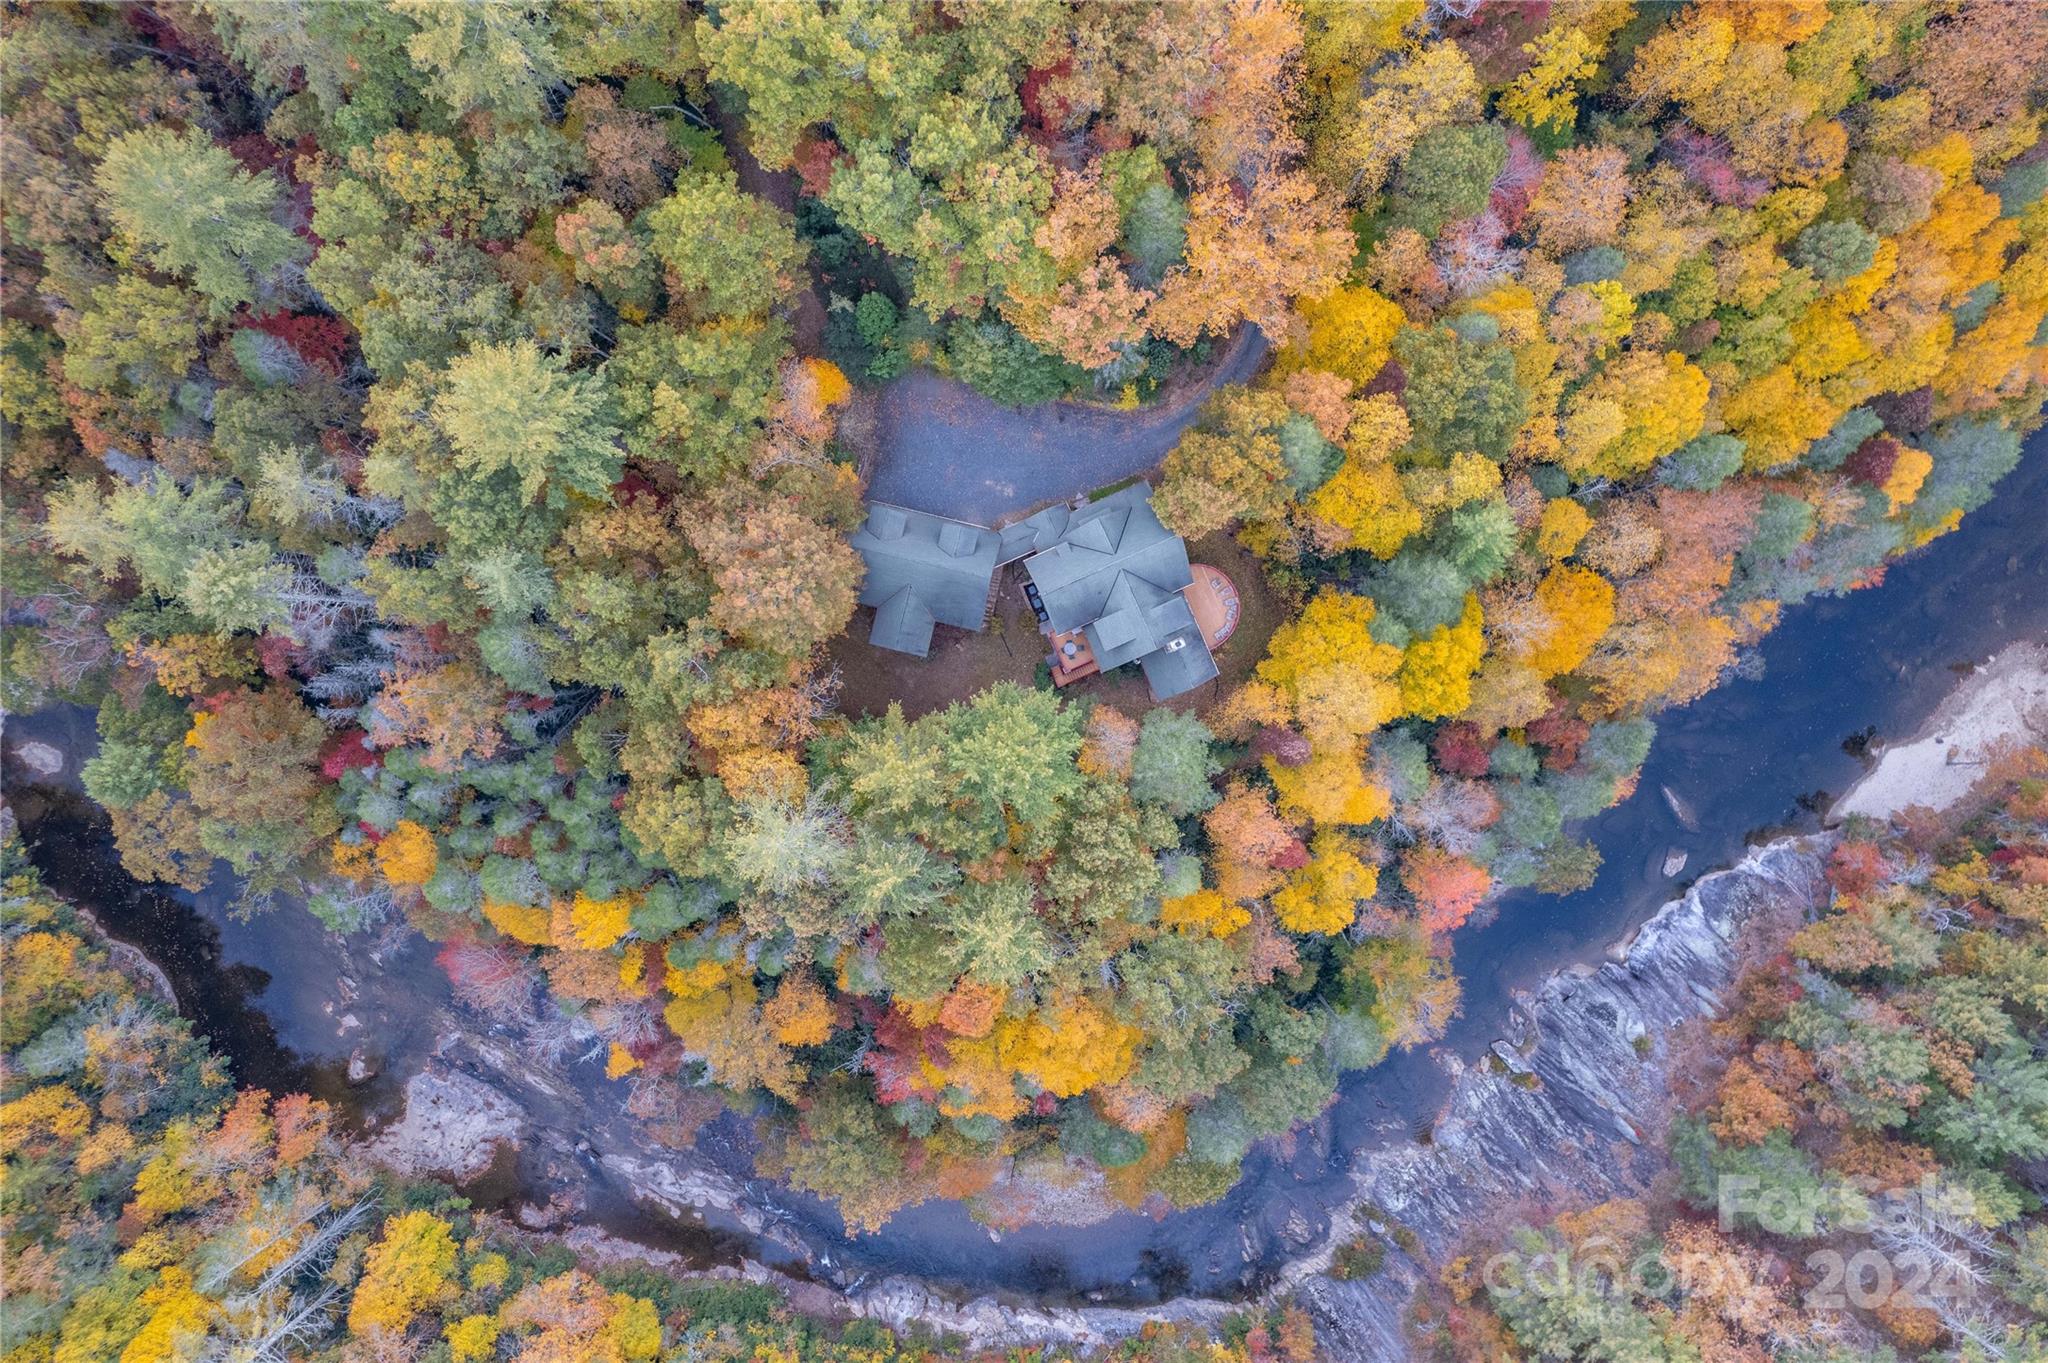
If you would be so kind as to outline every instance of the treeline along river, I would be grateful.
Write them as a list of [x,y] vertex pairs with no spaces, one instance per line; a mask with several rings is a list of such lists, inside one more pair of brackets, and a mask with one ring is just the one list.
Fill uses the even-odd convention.
[[[1425,1134],[1448,1085],[1438,1051],[1472,1058],[1505,1030],[1516,995],[1558,968],[1596,956],[1699,874],[1737,859],[1746,845],[1817,824],[1818,812],[1857,775],[1870,740],[1911,731],[1957,677],[2011,640],[2048,634],[2048,440],[2037,434],[1994,498],[1953,532],[1891,568],[1882,586],[1789,608],[1752,666],[1691,705],[1659,715],[1656,741],[1633,797],[1584,826],[1605,861],[1591,888],[1563,898],[1518,891],[1501,899],[1491,920],[1458,933],[1453,961],[1464,986],[1463,1011],[1441,1043],[1347,1077],[1335,1107],[1282,1150],[1255,1150],[1239,1186],[1221,1203],[1156,1219],[1125,1213],[1088,1227],[1033,1226],[995,1238],[954,1203],[908,1209],[878,1233],[841,1242],[837,1217],[824,1203],[761,1184],[758,1196],[823,1248],[841,1274],[909,1273],[936,1283],[1074,1298],[1144,1302],[1179,1293],[1228,1294],[1253,1289],[1295,1250],[1321,1237],[1328,1209],[1349,1195],[1348,1167],[1359,1152]],[[140,948],[168,975],[183,1010],[233,1063],[240,1084],[306,1091],[344,1105],[358,1122],[390,1112],[400,1082],[424,1054],[447,987],[426,943],[402,933],[342,947],[296,904],[244,923],[227,917],[228,888],[195,894],[138,885],[121,871],[104,819],[77,790],[76,773],[95,745],[90,711],[63,707],[8,719],[9,800],[52,888],[92,910],[111,934]],[[10,755],[37,740],[65,754],[63,774],[40,782]],[[744,1145],[727,1126],[708,1154],[743,1173]],[[1680,879],[1662,872],[1670,849],[1687,853]],[[379,1073],[351,1084],[350,1057]]]

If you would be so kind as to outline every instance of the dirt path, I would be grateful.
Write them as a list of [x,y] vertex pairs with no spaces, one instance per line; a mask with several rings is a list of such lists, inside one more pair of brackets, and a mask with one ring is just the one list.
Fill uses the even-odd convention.
[[1001,406],[963,384],[920,370],[891,382],[879,397],[876,463],[868,494],[874,499],[984,524],[1047,502],[1068,498],[1153,469],[1170,451],[1212,390],[1221,385],[1245,382],[1257,372],[1270,347],[1255,327],[1242,327],[1206,381],[1164,405],[1131,412],[1060,402],[1020,409]]
[[[771,171],[763,166],[747,147],[738,122],[713,102],[710,109],[721,141],[742,189],[788,213],[795,214],[798,196],[798,177],[791,170]],[[814,278],[810,285],[795,292],[790,299],[787,314],[799,353],[819,354],[826,319],[824,305]]]

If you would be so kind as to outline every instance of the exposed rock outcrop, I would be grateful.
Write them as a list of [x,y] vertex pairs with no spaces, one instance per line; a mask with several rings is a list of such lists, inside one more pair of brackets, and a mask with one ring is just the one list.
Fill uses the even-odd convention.
[[613,1151],[603,1154],[599,1162],[614,1182],[639,1202],[684,1220],[701,1219],[707,1211],[726,1213],[747,1230],[803,1251],[804,1247],[787,1228],[772,1222],[748,1197],[744,1184],[703,1161],[691,1158],[652,1158]]
[[[1359,1156],[1353,1196],[1333,1211],[1321,1241],[1285,1266],[1267,1296],[1291,1295],[1309,1311],[1333,1356],[1378,1363],[1406,1358],[1405,1316],[1414,1289],[1475,1230],[1519,1212],[1640,1192],[1660,1169],[1668,1075],[1666,1038],[1675,1028],[1716,1011],[1742,960],[1741,929],[1761,916],[1792,920],[1808,912],[1824,892],[1826,834],[1774,843],[1727,871],[1708,875],[1646,922],[1616,960],[1559,973],[1524,1000],[1517,1034],[1472,1066],[1445,1058],[1458,1071],[1428,1143],[1401,1141]],[[408,1174],[436,1173],[460,1182],[487,1170],[501,1141],[568,1147],[566,1120],[584,1109],[570,1084],[486,1038],[458,1031],[444,1037],[439,1059],[407,1082],[405,1116],[369,1143],[371,1156]],[[965,1299],[910,1277],[852,1284],[837,1300],[845,1314],[951,1333],[984,1350],[1023,1345],[1088,1346],[1134,1334],[1150,1319],[1212,1325],[1244,1304],[1184,1297],[1150,1307],[1049,1306],[991,1293]],[[790,1226],[763,1210],[749,1185],[685,1151],[668,1157],[585,1128],[580,1146],[605,1181],[636,1200],[681,1218],[730,1225],[808,1257],[810,1252]],[[1364,1281],[1337,1282],[1327,1275],[1337,1249],[1361,1233],[1387,1240],[1385,1267]],[[747,1261],[709,1274],[786,1281],[775,1271]]]
[[406,1081],[404,1115],[363,1147],[366,1155],[396,1172],[413,1176],[439,1176],[458,1183],[478,1177],[490,1167],[501,1143],[519,1141],[527,1125],[520,1107],[498,1089],[461,1073],[432,1064]]
[[1166,1320],[1211,1326],[1243,1306],[1214,1300],[1179,1299],[1154,1308],[1070,1308],[1010,1303],[990,1294],[960,1303],[911,1278],[893,1277],[847,1297],[853,1314],[882,1322],[902,1332],[916,1326],[960,1336],[978,1349],[1041,1345],[1088,1347],[1135,1335],[1150,1321]]
[[[1743,961],[1742,928],[1761,918],[1796,922],[1822,899],[1826,834],[1772,843],[1730,870],[1707,876],[1645,923],[1617,960],[1558,973],[1528,998],[1520,1044],[1499,1043],[1487,1063],[1462,1067],[1428,1144],[1404,1142],[1361,1156],[1355,1174],[1356,1195],[1333,1214],[1330,1229],[1317,1249],[1291,1262],[1266,1296],[1290,1295],[1311,1314],[1329,1355],[1368,1363],[1397,1363],[1409,1356],[1405,1320],[1412,1295],[1438,1262],[1479,1229],[1515,1213],[1641,1192],[1662,1167],[1670,1032],[1718,1010]],[[1149,1309],[1020,1305],[989,1294],[962,1302],[913,1279],[891,1278],[846,1296],[849,1310],[900,1328],[919,1325],[960,1335],[981,1349],[1024,1344],[1087,1345],[1134,1334],[1150,1319],[1209,1325],[1243,1305],[1183,1297]],[[1327,1275],[1337,1249],[1362,1232],[1388,1239],[1385,1267],[1367,1280],[1340,1283]],[[1395,1227],[1413,1234],[1412,1253],[1395,1244]]]
[[[1738,931],[1759,917],[1802,917],[1824,896],[1823,859],[1828,839],[1823,835],[1773,843],[1730,870],[1707,876],[1643,925],[1620,960],[1556,974],[1525,1005],[1530,1027],[1521,1046],[1498,1045],[1493,1062],[1463,1069],[1428,1144],[1403,1144],[1367,1154],[1356,1171],[1358,1193],[1319,1251],[1293,1263],[1283,1276],[1337,1357],[1390,1362],[1407,1357],[1403,1322],[1410,1295],[1428,1268],[1482,1227],[1515,1211],[1640,1192],[1663,1166],[1661,1139],[1668,1099],[1667,1036],[1682,1024],[1716,1012],[1743,959]],[[1389,1243],[1386,1269],[1364,1282],[1335,1282],[1324,1276],[1335,1250],[1380,1216],[1414,1234],[1414,1256]]]
[[31,740],[21,743],[13,749],[13,754],[31,774],[39,778],[47,779],[62,773],[65,767],[65,755],[61,750],[49,743]]
[[2000,650],[1956,687],[1916,733],[1903,741],[1882,743],[1874,766],[1828,811],[1831,822],[1853,815],[1886,818],[1913,804],[1942,808],[1961,798],[1982,774],[1986,755],[1999,745],[2010,742],[2048,743],[2048,640],[2023,640]]

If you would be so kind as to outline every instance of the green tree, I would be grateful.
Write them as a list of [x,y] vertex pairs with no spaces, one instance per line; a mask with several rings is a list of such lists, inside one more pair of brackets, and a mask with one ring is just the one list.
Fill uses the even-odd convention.
[[600,377],[570,371],[559,357],[546,354],[531,341],[476,347],[447,366],[431,406],[433,421],[454,448],[457,465],[478,475],[516,473],[521,496],[530,501],[545,492],[551,505],[564,505],[566,490],[602,500],[619,475],[622,459],[610,398]]
[[1035,886],[1027,876],[1008,876],[990,881],[967,880],[959,888],[954,905],[941,916],[949,938],[946,960],[956,974],[970,974],[983,983],[1004,987],[1020,985],[1047,967],[1052,958],[1052,944],[1044,924],[1035,911]]
[[299,81],[337,125],[364,141],[393,125],[409,100],[414,73],[404,48],[413,28],[394,9],[370,0],[273,0],[261,5],[241,5],[228,0],[207,0],[198,7],[209,16],[225,49],[248,69],[262,90],[275,95],[289,94]]
[[171,401],[174,389],[200,355],[203,327],[197,300],[184,288],[154,284],[142,276],[124,274],[112,284],[94,289],[90,307],[77,316],[63,349],[63,376],[81,387],[104,392],[133,391],[165,406]]
[[787,1175],[793,1186],[836,1200],[842,1215],[853,1225],[874,1229],[912,1197],[908,1194],[902,1135],[853,1081],[835,1078],[819,1086],[810,1105],[804,1110],[784,1153]]
[[125,134],[110,145],[93,178],[112,220],[153,265],[168,272],[188,276],[217,318],[269,294],[280,271],[304,257],[304,243],[276,221],[281,189],[273,176],[252,175],[196,128],[179,134],[161,126]]
[[1084,778],[1075,764],[1082,740],[1080,715],[1051,694],[1004,682],[944,711],[942,747],[948,764],[952,796],[966,805],[976,835],[968,846],[991,851],[1007,839],[1007,827],[1012,820],[1023,827],[1027,840],[1041,844],[1053,832],[1061,807],[1080,787]]
[[750,924],[761,937],[771,937],[785,928],[806,939],[820,936],[832,927],[837,890],[851,857],[845,813],[828,802],[816,797],[798,806],[776,799],[759,799],[741,803],[720,847],[728,878],[742,891],[743,903],[752,916]]
[[857,928],[891,919],[912,918],[936,911],[959,882],[959,872],[952,862],[937,856],[915,839],[887,837],[870,826],[856,828],[854,843],[842,870],[840,892],[842,912],[849,923]]
[[1110,780],[1095,779],[1086,782],[1067,803],[1055,853],[1045,872],[1045,888],[1062,910],[1079,923],[1100,923],[1134,916],[1140,902],[1158,891],[1161,877],[1154,847],[1173,841],[1172,825],[1161,825],[1133,806],[1122,785]]
[[635,457],[665,463],[708,483],[730,476],[750,456],[777,397],[779,365],[789,352],[788,329],[776,319],[725,319],[688,329],[661,323],[625,327],[604,372],[614,386],[628,447]]
[[555,46],[551,8],[518,0],[497,0],[482,4],[443,4],[436,0],[392,0],[390,9],[410,22],[415,30],[406,40],[406,49],[414,65],[427,77],[426,90],[459,117],[480,109],[514,123],[539,117],[548,90],[561,80],[561,58]]
[[2048,1154],[2048,1061],[2037,1058],[2025,1046],[2009,1045],[1979,1060],[1974,1068],[1975,1081],[1967,1098],[1959,1099],[1946,1095],[1930,1107],[1928,1118],[1938,1141],[1971,1159],[1994,1167],[2013,1160],[2034,1160]]
[[1132,798],[1158,806],[1175,820],[1203,813],[1221,800],[1211,781],[1224,766],[1213,750],[1214,735],[1197,718],[1162,706],[1149,712],[1144,719],[1133,758],[1130,785]]
[[1409,328],[1396,338],[1392,349],[1408,375],[1403,398],[1417,451],[1437,463],[1460,451],[1476,451],[1497,462],[1505,458],[1510,440],[1526,418],[1527,398],[1517,381],[1513,353],[1503,344],[1470,342],[1448,327]]
[[1739,439],[1726,435],[1708,435],[1697,438],[1660,460],[1655,470],[1658,481],[1668,486],[1689,491],[1712,491],[1742,468],[1745,446]]
[[924,104],[940,69],[940,55],[919,31],[917,16],[888,0],[847,0],[831,7],[756,5],[724,6],[698,22],[697,41],[714,77],[745,92],[749,144],[766,166],[788,166],[800,135],[807,127],[858,112],[864,121],[892,127],[895,108],[914,109]]
[[683,290],[698,317],[766,314],[792,289],[808,255],[789,215],[762,199],[741,190],[733,172],[681,176],[674,194],[648,210],[641,221],[651,235],[650,248],[667,268],[672,282]]
[[202,477],[186,489],[159,475],[141,484],[122,483],[104,497],[88,482],[69,483],[51,500],[47,532],[55,548],[80,558],[110,579],[129,566],[147,588],[180,601],[205,623],[224,631],[259,628],[285,616],[284,593],[292,578],[269,544],[241,533],[245,506],[238,492],[224,480]]
[[1426,238],[1434,238],[1447,224],[1478,214],[1486,205],[1492,187],[1507,162],[1506,135],[1494,124],[1456,124],[1427,131],[1414,144],[1394,177],[1385,218],[1389,228],[1410,227]]
[[997,402],[1018,408],[1052,401],[1084,385],[1087,371],[1034,347],[1006,323],[993,319],[963,319],[948,330],[944,354],[954,376]]
[[1878,246],[1878,238],[1855,221],[1829,220],[1807,227],[1797,238],[1790,253],[1794,262],[1806,267],[1823,283],[1832,285],[1870,268]]

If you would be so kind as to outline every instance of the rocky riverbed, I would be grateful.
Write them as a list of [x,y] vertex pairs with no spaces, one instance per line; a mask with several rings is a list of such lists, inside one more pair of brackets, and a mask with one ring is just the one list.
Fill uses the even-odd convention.
[[[1364,1155],[1354,1167],[1352,1195],[1333,1213],[1320,1243],[1284,1268],[1265,1296],[1294,1294],[1340,1357],[1390,1361],[1405,1357],[1404,1324],[1410,1293],[1438,1262],[1482,1226],[1572,1203],[1641,1192],[1660,1171],[1671,1034],[1714,1010],[1739,968],[1749,936],[1771,937],[1820,903],[1827,834],[1774,842],[1729,870],[1708,875],[1644,925],[1615,960],[1555,975],[1518,1006],[1510,1035],[1478,1064],[1443,1058],[1455,1072],[1450,1099],[1426,1142],[1404,1142]],[[482,1177],[500,1145],[542,1162],[567,1202],[550,1217],[531,1207],[506,1210],[528,1227],[573,1223],[593,1190],[608,1187],[671,1215],[692,1218],[775,1245],[817,1279],[836,1280],[832,1265],[763,1207],[758,1189],[683,1151],[665,1156],[592,1116],[567,1076],[517,1056],[492,1039],[456,1028],[446,1033],[433,1061],[407,1085],[407,1114],[368,1144],[369,1154],[408,1174],[437,1172],[459,1183]],[[1180,1298],[1149,1308],[1039,1305],[997,1293],[963,1297],[896,1275],[877,1282],[840,1281],[839,1310],[904,1327],[916,1325],[960,1335],[980,1346],[1096,1342],[1133,1333],[1149,1318],[1213,1322],[1240,1305],[1210,1298]],[[1367,1281],[1337,1282],[1326,1274],[1336,1249],[1361,1233],[1387,1241],[1386,1267]],[[796,1281],[749,1256],[735,1269],[613,1240],[613,1254],[655,1253],[669,1270]]]
[[[1353,1165],[1349,1197],[1331,1210],[1319,1242],[1285,1265],[1262,1296],[1290,1295],[1308,1310],[1334,1356],[1391,1363],[1408,1356],[1406,1322],[1412,1294],[1440,1263],[1483,1230],[1606,1198],[1642,1193],[1662,1173],[1674,1040],[1690,1024],[1714,1014],[1751,952],[1768,950],[1825,901],[1824,862],[1833,834],[1822,832],[1772,841],[1729,869],[1702,877],[1598,963],[1560,971],[1517,1000],[1505,1035],[1474,1063],[1439,1054],[1453,1075],[1448,1098],[1425,1140],[1396,1142],[1362,1154]],[[1183,1296],[1152,1307],[1050,1306],[996,1293],[962,1296],[907,1276],[850,1280],[760,1207],[758,1189],[689,1158],[669,1160],[615,1150],[592,1157],[612,1185],[669,1212],[717,1219],[781,1247],[839,1290],[799,1281],[751,1258],[709,1272],[781,1283],[845,1314],[956,1333],[982,1347],[1092,1343],[1131,1334],[1150,1318],[1212,1323],[1240,1304],[1213,1298]],[[1984,753],[2003,741],[2038,741],[2048,678],[2048,645],[2023,639],[1972,671],[1915,736],[1884,748],[1836,811],[1887,815],[1911,804],[1946,805],[1963,796]],[[482,1087],[454,1105],[480,1125],[502,1118],[510,1092],[537,1079],[532,1067],[458,1034],[437,1064],[463,1067],[462,1084]],[[1336,1250],[1362,1234],[1385,1242],[1384,1268],[1366,1280],[1344,1282],[1328,1275]],[[427,1120],[417,1127],[421,1148],[469,1151],[462,1177],[474,1174],[477,1142]],[[522,1114],[499,1137],[566,1147],[568,1132],[535,1125]],[[403,1149],[412,1113],[372,1148]],[[629,1256],[660,1252],[610,1238],[607,1251]],[[414,1100],[449,1108],[438,1080]],[[671,1270],[703,1271],[663,1253]],[[569,1154],[591,1152],[580,1134]],[[543,1093],[566,1106],[572,1096]]]
[[[1403,1322],[1415,1283],[1480,1229],[1566,1206],[1643,1192],[1663,1169],[1672,1037],[1686,1024],[1717,1012],[1752,943],[1773,939],[1825,900],[1822,870],[1830,835],[1816,834],[1772,843],[1733,868],[1706,876],[1644,925],[1615,961],[1554,975],[1516,1010],[1513,1036],[1497,1042],[1483,1062],[1462,1067],[1429,1141],[1373,1152],[1357,1169],[1357,1195],[1337,1219],[1325,1247],[1290,1268],[1297,1295],[1339,1357],[1392,1361],[1406,1356]],[[1334,1248],[1361,1231],[1387,1240],[1386,1268],[1368,1280],[1346,1283],[1322,1277]]]

